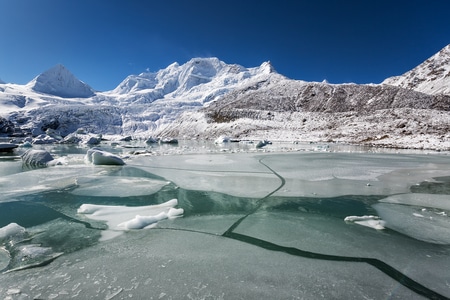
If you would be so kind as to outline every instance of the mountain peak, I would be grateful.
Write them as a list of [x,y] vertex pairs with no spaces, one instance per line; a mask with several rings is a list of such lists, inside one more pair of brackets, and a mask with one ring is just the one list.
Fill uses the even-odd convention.
[[200,57],[193,58],[181,65],[177,63],[173,63],[166,68],[153,73],[149,72],[128,76],[117,88],[113,90],[113,94],[132,94],[136,95],[132,100],[139,99],[139,101],[151,102],[157,99],[165,98],[180,98],[205,102],[211,101],[231,90],[242,83],[260,75],[266,76],[272,73],[276,73],[270,62],[264,62],[259,67],[247,68],[237,64],[228,64],[215,57]]
[[76,78],[70,71],[61,64],[58,64],[44,72],[36,77],[31,81],[28,84],[34,91],[53,95],[65,98],[85,98],[93,96],[95,92],[90,86]]
[[402,75],[388,78],[382,82],[383,84],[387,84],[409,89],[429,94],[450,94],[450,44],[449,44],[432,56],[416,67]]
[[260,68],[261,72],[265,74],[276,73],[276,71],[271,62],[269,61],[265,62],[263,62],[259,68]]

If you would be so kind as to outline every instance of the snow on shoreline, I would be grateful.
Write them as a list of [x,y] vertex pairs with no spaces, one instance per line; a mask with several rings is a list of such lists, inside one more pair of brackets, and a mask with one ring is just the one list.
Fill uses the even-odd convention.
[[185,113],[177,120],[171,124],[162,127],[155,134],[181,137],[187,139],[204,139],[213,140],[220,136],[227,136],[233,139],[282,141],[293,142],[332,142],[379,147],[446,151],[450,151],[450,117],[447,112],[431,110],[399,109],[391,109],[387,110],[381,110],[369,115],[362,115],[352,112],[330,114],[309,112],[277,113],[272,120],[256,120],[248,118],[243,118],[230,122],[209,124],[203,112],[191,112]]

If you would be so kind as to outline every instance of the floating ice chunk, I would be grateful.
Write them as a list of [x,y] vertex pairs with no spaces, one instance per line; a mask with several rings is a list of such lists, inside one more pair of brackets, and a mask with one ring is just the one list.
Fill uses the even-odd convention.
[[258,142],[255,147],[258,148],[256,149],[262,148],[269,144],[271,144],[273,143],[267,140],[262,140]]
[[57,142],[59,141],[55,138],[49,135],[45,134],[40,134],[32,140],[32,144],[52,144]]
[[101,135],[97,136],[89,136],[83,143],[87,144],[88,145],[96,145],[100,144],[102,137]]
[[29,244],[17,246],[10,250],[11,259],[7,267],[6,272],[10,272],[44,265],[50,262],[64,253],[60,252],[55,252],[49,247],[43,247],[37,244]]
[[0,143],[0,152],[12,152],[13,150],[14,149],[18,147],[18,145],[11,143]]
[[[432,210],[423,211],[417,206],[400,205],[387,203],[378,203],[373,206],[376,211],[385,222],[386,227],[411,237],[415,239],[431,243],[440,244],[450,244],[450,219],[446,216],[441,215],[436,213]],[[420,210],[420,215],[416,212]]]
[[30,148],[32,147],[32,143],[29,141],[24,141],[24,143],[20,146],[23,148]]
[[[87,217],[95,220],[106,221],[109,229],[115,231],[121,231],[125,230],[149,228],[153,226],[158,222],[165,219],[179,217],[185,212],[182,208],[178,209],[174,208],[178,203],[177,199],[173,199],[159,205],[139,206],[134,207],[85,204],[81,205],[77,212],[80,214],[85,214]],[[113,237],[110,233],[103,234],[103,240]]]
[[217,138],[214,142],[216,144],[220,144],[230,142],[230,138],[226,136],[221,136]]
[[96,165],[124,165],[125,163],[121,158],[109,152],[101,150],[102,149],[97,148],[93,148],[88,150],[84,160],[87,162]]
[[360,225],[376,229],[377,230],[381,230],[385,229],[385,221],[381,220],[378,216],[368,215],[369,216],[364,215],[366,216],[349,216],[344,219],[345,222],[351,222]]
[[147,228],[154,225],[158,222],[162,220],[179,216],[183,215],[183,209],[170,208],[167,212],[162,212],[156,215],[152,216],[145,216],[137,215],[132,219],[128,221],[118,224],[117,228],[125,230],[136,229],[140,229]]
[[55,252],[49,247],[42,247],[38,244],[24,244],[25,241],[30,240],[30,236],[25,228],[15,223],[10,223],[0,229],[0,248],[2,256],[0,256],[0,271],[7,272],[40,266],[51,261],[62,254],[61,252]]
[[146,140],[147,145],[148,144],[151,144],[158,143],[158,140],[151,136]]
[[50,161],[54,159],[52,155],[47,151],[45,150],[35,150],[31,149],[27,151],[21,156],[23,164],[24,165],[28,167],[46,167]]
[[0,229],[0,244],[6,240],[9,242],[16,240],[16,241],[20,241],[27,237],[27,234],[25,228],[21,226],[16,223],[11,223],[1,228]]
[[178,140],[176,138],[168,137],[163,137],[159,139],[159,142],[163,144],[178,144]]

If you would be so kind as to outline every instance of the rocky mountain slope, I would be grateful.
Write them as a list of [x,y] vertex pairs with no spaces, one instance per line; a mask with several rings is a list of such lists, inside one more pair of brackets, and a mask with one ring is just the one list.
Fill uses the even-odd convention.
[[450,149],[450,95],[430,95],[389,85],[330,84],[296,81],[280,78],[273,74],[269,79],[231,92],[208,106],[196,112],[185,113],[176,121],[166,127],[162,127],[158,133],[162,135],[183,136],[189,138],[212,138],[222,135],[240,139],[255,139],[340,142],[410,148]]
[[237,89],[197,112],[186,113],[169,126],[160,128],[158,134],[190,137],[211,138],[222,135],[243,139],[256,139],[342,142],[406,148],[418,148],[450,150],[450,84],[448,72],[450,68],[450,46],[447,46],[427,61],[405,75],[385,80],[382,84],[359,85],[355,84],[334,84],[288,80],[273,74],[265,80]]
[[383,83],[421,92],[436,95],[443,94],[450,95],[450,45],[447,46],[418,66],[402,75],[388,78]]
[[214,139],[220,135],[241,139],[255,139],[317,141],[334,141],[402,147],[441,149],[450,150],[450,97],[448,80],[450,67],[450,47],[447,46],[424,63],[404,75],[387,79],[381,84],[330,84],[289,79],[277,73],[268,61],[258,67],[248,68],[234,64],[227,64],[216,58],[195,58],[181,65],[176,63],[156,72],[148,72],[129,76],[112,91],[96,92],[86,84],[80,81],[60,64],[40,75],[26,85],[0,83],[0,134],[12,136],[38,135],[51,128],[64,137],[80,128],[87,132],[114,135],[128,135],[145,138],[151,135],[170,136],[180,138],[201,138]]

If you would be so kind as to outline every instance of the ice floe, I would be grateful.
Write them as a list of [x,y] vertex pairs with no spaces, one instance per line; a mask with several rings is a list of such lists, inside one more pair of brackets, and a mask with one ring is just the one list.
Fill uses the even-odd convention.
[[22,155],[22,159],[23,165],[24,165],[28,167],[45,167],[51,161],[55,159],[53,157],[48,151],[44,150],[38,150],[30,149]]
[[377,230],[381,230],[385,229],[385,221],[381,220],[378,216],[368,215],[364,215],[366,216],[349,216],[344,219],[345,222],[353,223],[364,226],[372,228]]
[[450,244],[450,219],[448,216],[441,214],[441,211],[429,210],[424,210],[419,207],[401,204],[383,203],[374,204],[373,206],[381,218],[386,222],[385,226],[400,233],[421,241],[437,244]]
[[93,148],[88,150],[85,159],[86,162],[91,163],[95,165],[123,165],[126,163],[120,157],[109,152],[103,150],[99,148]]
[[10,223],[0,229],[0,248],[1,252],[0,261],[0,272],[9,272],[43,265],[63,254],[62,252],[54,252],[51,247],[43,247],[39,244],[29,244],[24,242],[29,241],[31,238],[25,228],[15,223]]
[[173,199],[158,205],[138,206],[133,207],[116,205],[118,206],[87,204],[82,204],[77,211],[79,214],[83,214],[88,218],[106,222],[110,231],[104,233],[102,240],[109,239],[118,235],[117,231],[121,231],[133,229],[137,229],[150,228],[156,225],[156,223],[162,220],[182,216],[185,211],[181,208],[175,208],[178,204],[177,199]]

